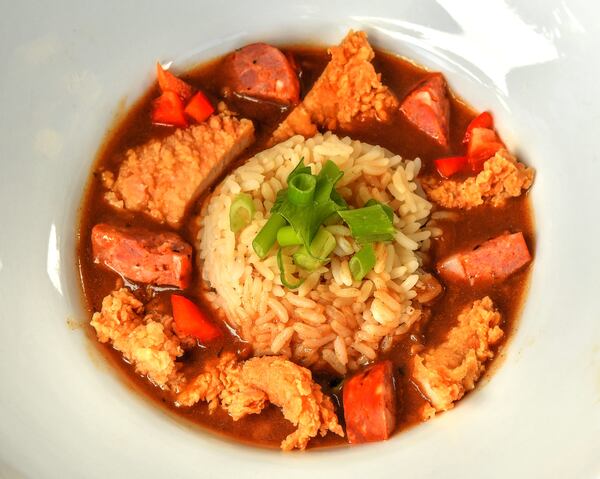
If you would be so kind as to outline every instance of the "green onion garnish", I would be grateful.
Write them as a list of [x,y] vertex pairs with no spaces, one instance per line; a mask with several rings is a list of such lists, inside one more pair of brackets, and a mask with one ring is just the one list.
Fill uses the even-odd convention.
[[382,205],[381,204],[350,210],[340,210],[338,213],[350,228],[352,235],[361,244],[382,241],[389,241],[393,240],[395,229],[390,219]]
[[286,225],[286,221],[280,214],[272,213],[267,222],[254,239],[252,244],[254,250],[258,256],[262,259],[266,257],[276,240],[278,230]]
[[230,228],[232,232],[236,233],[248,225],[251,221],[255,211],[255,206],[252,197],[246,193],[239,193],[234,199],[231,204],[229,213],[230,223]]
[[[270,213],[278,213],[286,219],[306,248],[307,254],[311,254],[309,246],[321,225],[337,211],[348,207],[345,202],[334,189],[335,185],[344,174],[332,161],[325,162],[318,176],[310,175],[310,167],[305,166],[302,160],[287,177],[288,188],[279,192]],[[309,175],[316,180],[314,195],[312,201],[305,205],[298,205],[295,201],[296,192],[292,193],[292,189],[298,186],[297,182],[303,182],[308,181],[296,179],[302,175]]]
[[374,199],[371,199],[366,202],[364,206],[367,207],[377,205],[381,205],[384,210],[392,223],[393,221],[393,217],[394,213],[392,208],[389,206]]
[[323,263],[317,259],[312,257],[308,252],[305,246],[302,246],[292,257],[295,264],[299,267],[303,269],[311,272],[317,269]]
[[312,202],[315,195],[315,192],[317,181],[315,176],[305,173],[301,173],[295,175],[288,183],[288,191],[287,196],[290,202],[297,206],[307,206]]
[[314,238],[310,245],[310,253],[316,258],[328,258],[331,253],[336,247],[336,242],[335,238],[332,233],[324,228],[320,228]]
[[302,241],[291,226],[285,226],[280,228],[277,234],[277,241],[281,247],[284,247],[297,245],[301,245]]
[[331,198],[321,201],[313,201],[309,205],[303,206],[299,206],[290,201],[288,197],[289,188],[279,192],[271,211],[272,214],[276,212],[286,219],[301,240],[303,245],[308,248],[319,228],[324,222],[328,218],[344,207],[333,200],[333,194],[335,190],[332,191]]
[[323,225],[325,226],[338,225],[342,223],[343,223],[343,221],[340,216],[336,212],[324,220]]
[[328,178],[335,184],[343,176],[343,172],[339,168],[332,160],[327,160],[323,166],[321,170],[318,175],[318,179]]
[[302,285],[305,280],[304,278],[298,278],[288,277],[286,273],[284,260],[283,259],[283,248],[279,248],[277,255],[277,261],[278,267],[280,271],[280,279],[283,285],[289,289],[296,289]]
[[[305,166],[303,158],[287,177],[288,188],[279,191],[270,212],[271,216],[253,241],[253,248],[260,258],[266,257],[276,240],[280,247],[277,253],[277,259],[282,284],[291,289],[297,289],[305,280],[287,276],[284,265],[289,264],[290,254],[295,265],[308,271],[313,271],[328,261],[330,256],[336,245],[335,237],[321,225],[338,224],[343,220],[349,227],[354,239],[365,246],[353,256],[350,262],[351,272],[355,280],[360,280],[373,269],[375,262],[375,253],[370,243],[381,241],[392,241],[395,233],[392,208],[375,200],[369,200],[363,208],[349,210],[346,202],[334,187],[344,174],[333,161],[329,160],[322,167],[318,175],[313,175],[309,166]],[[295,253],[286,253],[282,250],[295,246]]]
[[371,244],[366,244],[350,259],[349,266],[352,276],[355,281],[360,281],[374,268],[376,260],[375,250]]
[[289,183],[293,178],[295,176],[299,174],[312,174],[311,168],[304,165],[304,163],[303,158],[302,158],[296,167],[290,173],[287,178],[287,182]]
[[314,198],[316,202],[322,202],[330,200],[336,184],[343,175],[343,173],[332,160],[328,160],[323,166],[319,174],[316,178],[317,180],[317,184]]
[[349,207],[348,206],[346,202],[339,193],[335,190],[334,189],[331,193],[331,200],[335,203],[339,210],[340,209],[346,209]]
[[294,263],[298,266],[309,271],[313,271],[324,263],[335,248],[336,244],[335,238],[330,232],[323,228],[320,228],[310,245],[310,251],[304,246],[297,251],[293,256]]

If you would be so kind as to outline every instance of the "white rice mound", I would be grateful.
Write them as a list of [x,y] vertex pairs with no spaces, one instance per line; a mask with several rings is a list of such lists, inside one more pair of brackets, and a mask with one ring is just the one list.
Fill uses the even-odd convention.
[[[415,286],[423,273],[421,267],[430,243],[431,233],[437,234],[437,228],[428,229],[426,224],[432,207],[415,178],[421,166],[420,159],[408,161],[380,147],[327,133],[306,139],[296,136],[256,155],[224,179],[206,203],[200,222],[198,248],[203,280],[210,291],[205,295],[215,309],[222,309],[231,325],[242,339],[252,344],[255,355],[282,354],[305,366],[316,368],[329,366],[339,373],[344,374],[376,359],[380,351],[389,350],[396,337],[407,334],[422,315],[416,297]],[[394,208],[395,242],[375,244],[377,261],[374,269],[360,283],[352,280],[348,261],[359,248],[345,225],[327,226],[338,242],[329,263],[310,274],[300,288],[292,291],[282,286],[276,259],[277,246],[261,261],[252,249],[252,241],[266,221],[278,191],[286,186],[286,178],[302,158],[316,175],[327,160],[331,160],[345,173],[336,187],[350,206],[362,207],[371,197]],[[229,210],[233,197],[244,191],[253,197],[256,209],[252,222],[236,235],[230,231]]]

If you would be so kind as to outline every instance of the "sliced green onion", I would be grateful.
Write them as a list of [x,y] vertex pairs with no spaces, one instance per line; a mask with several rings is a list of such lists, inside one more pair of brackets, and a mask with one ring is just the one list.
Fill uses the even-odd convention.
[[335,185],[343,175],[343,173],[332,160],[328,160],[323,166],[317,178],[317,184],[314,199],[317,202],[329,201]]
[[318,203],[322,203],[330,200],[331,194],[334,186],[331,180],[327,178],[321,178],[323,179],[318,179],[316,183],[316,187],[314,197],[314,201]]
[[287,224],[285,219],[279,213],[273,213],[269,218],[267,222],[259,232],[253,241],[253,248],[257,255],[262,259],[266,257],[276,240],[278,231]]
[[298,206],[289,201],[283,201],[277,211],[280,215],[284,217],[302,241],[303,246],[308,247],[325,219],[334,213],[340,208],[332,201],[327,201],[323,203],[313,203],[307,206]]
[[283,260],[283,248],[279,248],[277,255],[277,261],[278,267],[280,271],[280,279],[283,285],[289,289],[296,289],[302,285],[305,280],[304,278],[288,278],[286,274],[284,261]]
[[381,205],[384,210],[392,223],[393,221],[393,217],[394,213],[392,208],[389,206],[374,199],[371,199],[366,202],[364,206],[367,207],[377,205]]
[[[271,214],[278,213],[286,220],[300,239],[310,255],[309,246],[319,228],[327,219],[331,217],[330,221],[336,221],[335,212],[347,208],[347,204],[335,190],[333,186],[343,174],[333,162],[326,162],[318,176],[310,175],[310,168],[306,167],[301,161],[288,177],[288,188],[279,191],[276,199],[271,209]],[[312,203],[304,205],[297,205],[291,198],[296,194],[289,191],[297,185],[296,182],[312,181],[297,178],[304,174],[316,179],[315,192]],[[317,187],[319,191],[317,196]]]
[[304,165],[304,162],[302,157],[300,161],[288,176],[286,180],[289,183],[294,177],[295,176],[299,174],[307,174],[311,175],[312,173],[311,168]]
[[310,249],[308,249],[304,246],[293,255],[293,259],[296,265],[309,271],[313,271],[324,263],[335,248],[336,244],[335,238],[330,232],[323,228],[320,228],[310,245]]
[[312,175],[303,173],[294,176],[288,184],[288,191],[287,195],[289,200],[294,204],[298,206],[308,206],[313,200],[316,187],[316,177]]
[[331,193],[331,199],[335,204],[338,210],[339,209],[347,209],[348,207],[347,203],[339,193],[335,190],[334,189]]
[[229,213],[230,223],[230,228],[232,232],[236,233],[242,229],[250,223],[255,212],[255,206],[252,197],[246,193],[239,193],[234,199],[231,204]]
[[338,213],[350,228],[352,235],[358,242],[363,244],[380,241],[391,241],[395,233],[395,229],[391,221],[385,211],[381,204],[350,210],[340,210]]
[[323,223],[324,226],[328,226],[341,224],[343,221],[337,212],[334,213],[327,218],[326,218]]
[[336,240],[332,233],[324,228],[320,228],[314,238],[310,245],[310,252],[312,256],[316,258],[327,259],[336,246]]
[[342,177],[344,173],[340,170],[338,166],[331,160],[327,160],[327,162],[323,165],[321,170],[318,175],[318,179],[324,178],[328,178],[332,180],[334,184]]
[[361,250],[354,254],[349,262],[349,266],[352,276],[355,281],[360,281],[374,268],[376,260],[375,250],[371,244],[367,244],[361,248]]
[[280,228],[277,234],[277,241],[281,247],[284,247],[296,245],[301,245],[302,241],[291,226],[285,226]]
[[323,264],[320,260],[313,257],[309,254],[305,246],[302,246],[297,252],[293,254],[293,260],[296,265],[301,268],[308,271],[313,271]]
[[302,246],[293,255],[294,264],[311,272],[327,261],[336,245],[335,237],[321,226],[325,223],[330,224],[338,223],[342,220],[336,212],[347,209],[348,205],[335,189],[335,185],[344,174],[333,161],[329,160],[322,167],[318,175],[312,175],[311,168],[305,165],[302,158],[287,178],[288,187],[279,191],[270,212],[271,217],[255,238],[252,246],[260,258],[266,257],[277,239],[280,248],[277,254],[282,285],[292,289],[297,288],[303,281],[290,278],[286,275],[282,249],[291,246]]
[[279,213],[285,203],[286,203],[287,199],[287,187],[286,189],[282,189],[278,191],[276,198],[270,211],[271,214],[278,213]]

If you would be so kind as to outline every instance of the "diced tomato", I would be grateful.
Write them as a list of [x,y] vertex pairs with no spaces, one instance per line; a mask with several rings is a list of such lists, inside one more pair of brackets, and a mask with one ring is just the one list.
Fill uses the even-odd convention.
[[343,390],[343,405],[347,436],[350,443],[354,444],[358,443],[379,441],[387,439],[395,428],[396,412],[396,395],[391,362],[386,360],[372,366],[350,378],[345,384]]
[[466,168],[468,164],[467,158],[464,156],[457,156],[453,157],[448,157],[434,160],[434,163],[439,174],[445,178],[448,178],[458,172]]
[[158,61],[156,66],[158,83],[160,88],[163,93],[168,91],[176,93],[180,97],[183,102],[187,101],[192,95],[192,87],[188,84],[163,68]]
[[494,130],[486,128],[481,128],[477,127],[472,129],[467,151],[467,157],[473,171],[478,172],[482,170],[485,161],[495,155],[498,150],[504,148],[504,145]]
[[483,112],[471,121],[467,128],[462,142],[467,144],[467,155],[464,157],[452,157],[435,160],[436,169],[441,176],[447,178],[460,171],[464,170],[468,164],[473,172],[477,173],[483,169],[483,165],[485,161],[494,156],[499,149],[504,148],[504,145],[494,130],[494,124],[492,115],[488,112]]
[[493,129],[494,127],[493,117],[492,117],[491,113],[486,111],[482,113],[472,120],[469,124],[466,130],[463,140],[463,144],[468,144],[471,138],[471,133],[474,128],[482,128]]
[[205,313],[195,304],[184,296],[178,295],[171,295],[171,301],[174,321],[177,328],[180,333],[192,336],[196,338],[203,343],[209,342],[222,336],[222,331],[206,317]]
[[190,100],[185,108],[185,113],[199,123],[204,121],[214,112],[214,108],[206,96],[201,92],[197,92]]
[[184,111],[184,106],[182,100],[175,92],[170,91],[166,91],[153,102],[153,107],[151,116],[153,124],[181,127],[187,127],[188,123]]

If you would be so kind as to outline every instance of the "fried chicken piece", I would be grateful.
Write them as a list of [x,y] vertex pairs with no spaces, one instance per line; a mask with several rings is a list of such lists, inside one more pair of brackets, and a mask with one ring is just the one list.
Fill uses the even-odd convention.
[[305,449],[309,440],[319,434],[323,437],[329,430],[343,437],[344,433],[339,424],[330,398],[322,393],[320,386],[315,383],[309,370],[279,356],[267,356],[248,360],[243,364],[242,375],[244,381],[265,392],[270,402],[282,408],[283,416],[299,428],[281,443],[281,448],[286,451],[296,448]]
[[234,363],[228,368],[222,378],[224,389],[220,396],[222,407],[227,410],[230,416],[236,421],[249,414],[259,414],[268,402],[268,395],[253,384],[244,380],[242,370],[242,363]]
[[485,363],[494,357],[494,353],[491,349],[503,337],[503,332],[499,325],[501,320],[501,315],[495,308],[490,298],[486,296],[482,299],[465,308],[458,317],[458,324],[450,330],[445,341],[437,347],[431,349],[423,354],[416,354],[412,361],[412,378],[415,383],[437,411],[444,411],[453,407],[453,403],[458,400],[467,392],[473,389],[476,382],[485,370]]
[[436,413],[436,409],[431,406],[427,401],[423,405],[418,408],[418,414],[422,422],[425,422],[429,420],[434,417]]
[[529,188],[533,182],[534,170],[517,161],[507,150],[502,149],[484,163],[484,169],[477,176],[468,178],[464,181],[442,180],[432,177],[422,179],[422,186],[431,200],[440,205],[447,208],[453,208],[468,209],[481,205],[486,201],[490,201],[493,206],[501,206],[509,197],[519,197],[521,193]]
[[144,375],[159,387],[176,391],[181,379],[178,365],[174,360],[184,354],[179,339],[173,332],[171,327],[172,317],[155,313],[145,314],[144,305],[127,288],[121,288],[109,294],[103,299],[101,311],[94,313],[90,324],[95,328],[99,342],[105,343],[110,342],[115,349],[123,354],[124,358],[133,365],[137,373]]
[[368,42],[366,33],[361,31],[357,32],[350,31],[339,46],[330,48],[331,59],[321,75],[302,101],[279,126],[273,134],[272,143],[278,143],[298,134],[309,137],[316,135],[318,126],[330,131],[338,127],[348,128],[354,120],[378,119],[384,121],[388,119],[389,111],[398,107],[397,99],[381,81],[381,75],[377,74],[371,62],[374,57],[374,52]]
[[221,372],[221,368],[225,366],[225,356],[219,360],[211,361],[205,366],[204,371],[187,383],[177,397],[175,403],[179,407],[189,407],[203,400],[208,403],[209,412],[213,413],[219,404],[219,396],[224,387],[220,377]]
[[213,115],[203,123],[184,129],[177,129],[173,134],[161,139],[153,139],[143,145],[127,150],[116,179],[111,172],[103,172],[102,179],[105,187],[110,190],[104,196],[112,206],[145,213],[161,222],[165,222],[174,227],[178,228],[188,206],[220,175],[233,159],[254,141],[254,127],[250,120],[237,118],[227,110],[224,103],[219,103],[219,114]]
[[309,440],[319,434],[324,436],[329,430],[343,437],[343,431],[338,422],[331,400],[321,392],[320,386],[315,383],[309,370],[297,365],[283,357],[275,356],[254,358],[244,362],[237,362],[233,354],[227,353],[217,360],[209,362],[202,373],[189,383],[178,396],[176,402],[178,406],[191,406],[200,401],[208,401],[211,413],[220,404],[235,421],[247,415],[259,413],[270,402],[282,408],[284,417],[299,428],[281,443],[282,450],[305,449]]
[[265,406],[268,398],[264,392],[243,381],[242,376],[242,363],[238,362],[233,353],[225,353],[219,358],[211,361],[206,364],[203,371],[187,385],[177,397],[176,405],[189,407],[200,401],[208,402],[210,413],[214,411],[219,404],[227,411],[233,419],[237,420],[247,415],[260,413]]

